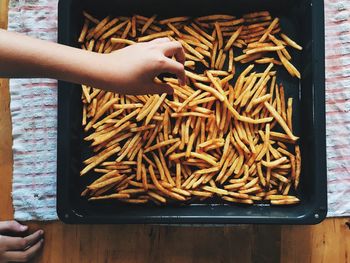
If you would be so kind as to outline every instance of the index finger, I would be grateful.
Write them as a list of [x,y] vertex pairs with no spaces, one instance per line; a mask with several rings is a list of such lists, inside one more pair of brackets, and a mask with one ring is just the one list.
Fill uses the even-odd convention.
[[182,86],[186,84],[186,78],[185,74],[184,65],[174,60],[169,58],[164,58],[166,59],[166,63],[163,66],[162,71],[165,71],[177,75],[179,82],[180,85]]
[[186,63],[185,62],[185,53],[183,48],[180,42],[176,41],[169,41],[171,42],[166,42],[161,44],[162,49],[165,56],[170,57],[175,56],[176,60],[182,64]]

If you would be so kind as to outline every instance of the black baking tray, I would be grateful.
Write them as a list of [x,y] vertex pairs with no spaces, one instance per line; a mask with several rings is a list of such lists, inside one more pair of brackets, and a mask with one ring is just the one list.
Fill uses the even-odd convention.
[[198,16],[219,13],[238,15],[253,11],[269,10],[274,16],[280,17],[282,30],[304,47],[301,53],[293,51],[293,62],[301,71],[302,79],[299,81],[290,77],[283,69],[279,70],[278,81],[284,84],[287,97],[294,97],[294,126],[300,139],[303,162],[300,185],[297,194],[301,200],[300,205],[277,207],[266,205],[255,205],[225,204],[217,202],[184,206],[174,206],[132,205],[109,202],[101,204],[91,203],[80,197],[80,193],[86,184],[92,181],[93,176],[87,175],[80,179],[79,172],[87,152],[87,146],[83,141],[84,134],[81,125],[82,112],[81,91],[78,85],[59,81],[58,102],[58,122],[57,211],[60,219],[67,223],[143,223],[166,224],[225,224],[248,223],[279,224],[317,224],[325,218],[327,211],[327,187],[325,133],[325,76],[324,53],[324,12],[323,1],[317,0],[180,0],[173,1],[155,0],[130,0],[126,1],[116,0],[111,1],[103,0],[59,0],[58,41],[63,44],[77,47],[77,39],[83,24],[82,10],[101,18],[110,15],[114,16],[139,14],[149,16],[156,14],[160,17],[168,17],[181,15]]

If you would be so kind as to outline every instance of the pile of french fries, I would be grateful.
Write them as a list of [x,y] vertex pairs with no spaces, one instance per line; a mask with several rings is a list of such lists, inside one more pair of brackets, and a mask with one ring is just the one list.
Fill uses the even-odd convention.
[[[132,44],[162,37],[168,37],[181,43],[186,53],[186,68],[187,84],[181,87],[176,78],[165,77],[161,80],[175,89],[172,97],[165,94],[136,96],[121,95],[82,85],[83,116],[82,123],[87,134],[85,140],[91,143],[93,156],[83,162],[85,166],[81,171],[81,177],[93,171],[100,176],[81,193],[90,200],[116,199],[128,203],[148,203],[165,204],[171,202],[191,203],[217,197],[227,202],[250,204],[257,203],[270,203],[274,205],[296,204],[301,200],[289,192],[298,187],[301,168],[301,158],[298,138],[293,132],[293,98],[286,98],[283,86],[276,83],[277,71],[273,68],[282,66],[294,77],[300,78],[300,73],[293,65],[287,48],[303,49],[280,30],[279,18],[272,18],[268,11],[247,14],[240,18],[227,15],[212,15],[198,18],[180,17],[158,20],[156,15],[149,17],[139,16],[97,19],[84,11],[85,22],[78,41],[83,49],[101,53],[108,53]],[[261,72],[254,70],[255,64],[266,64]],[[237,64],[244,69],[236,75]]]

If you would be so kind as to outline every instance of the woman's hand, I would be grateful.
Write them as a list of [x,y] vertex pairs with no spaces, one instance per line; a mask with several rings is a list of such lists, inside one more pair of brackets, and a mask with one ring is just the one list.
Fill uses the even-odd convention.
[[[97,88],[104,89],[124,94],[133,94],[172,93],[172,89],[166,84],[157,84],[153,81],[160,73],[171,73],[176,74],[181,85],[185,83],[185,73],[184,68],[185,56],[181,43],[165,38],[156,39],[150,42],[138,43],[113,52],[109,54],[100,54],[63,45],[40,40],[0,29],[0,77],[21,78],[27,77],[52,78],[80,84],[85,84]],[[174,56],[176,60],[171,59]]]
[[[92,81],[96,83],[95,87],[106,89],[120,93],[127,94],[140,94],[163,93],[172,93],[172,89],[169,85],[154,82],[155,78],[162,73],[171,73],[177,75],[180,84],[185,85],[185,73],[184,69],[185,55],[182,47],[180,43],[176,41],[172,41],[167,38],[161,38],[148,42],[135,44],[116,51],[109,54],[102,54],[96,66]],[[176,60],[171,59],[174,56]]]
[[21,237],[27,231],[28,227],[20,224],[15,221],[0,221],[0,263],[15,262],[27,262],[37,254],[43,244],[43,230],[39,230],[27,236]]

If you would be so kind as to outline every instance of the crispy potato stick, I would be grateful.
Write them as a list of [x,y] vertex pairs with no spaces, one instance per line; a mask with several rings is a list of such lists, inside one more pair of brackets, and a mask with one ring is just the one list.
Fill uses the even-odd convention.
[[83,43],[85,40],[86,35],[88,31],[89,23],[89,19],[85,19],[84,21],[84,25],[79,37],[78,40],[79,43]]
[[225,201],[237,203],[252,204],[253,204],[253,200],[249,199],[243,199],[235,198],[227,196],[223,196],[222,199],[226,200]]
[[151,197],[162,203],[166,203],[166,199],[160,195],[154,192],[150,191],[148,191],[147,194]]
[[100,21],[89,14],[85,11],[83,11],[83,13],[84,17],[95,24],[98,24]]
[[274,161],[267,162],[263,160],[261,161],[262,165],[264,165],[266,167],[272,168],[277,166],[281,164],[282,163],[284,163],[287,159],[286,157],[282,157]]
[[181,188],[181,164],[182,163],[178,162],[176,164],[176,186],[177,188]]
[[212,43],[210,42],[204,37],[195,31],[191,28],[187,26],[184,26],[184,30],[190,34],[190,35],[194,37],[207,46],[211,48],[213,47]]
[[[269,38],[275,45],[280,46],[284,46],[286,45],[285,42],[282,41],[278,39],[273,35],[269,34]],[[281,50],[283,54],[287,60],[291,60],[291,57],[289,53],[286,48],[285,48]]]
[[283,119],[274,108],[271,104],[266,101],[264,103],[265,106],[271,114],[277,121],[278,122],[289,137],[291,140],[295,141],[299,138],[295,136],[294,136],[288,127],[288,126]]
[[300,79],[301,77],[300,72],[286,59],[280,51],[277,51],[277,53],[282,63],[289,73],[293,76],[295,76],[299,78]]
[[302,50],[302,47],[292,40],[286,35],[283,33],[280,34],[280,35],[285,42],[292,47],[298,50]]
[[186,16],[182,16],[180,17],[175,17],[167,19],[161,20],[160,19],[159,24],[164,25],[164,24],[173,23],[184,22],[188,20],[190,18]]
[[295,148],[295,175],[294,186],[296,190],[299,184],[300,175],[301,171],[301,156],[300,149],[299,145],[296,145]]
[[184,66],[187,67],[191,68],[195,66],[195,61],[185,61]]
[[118,18],[115,18],[113,19],[103,26],[101,29],[97,31],[95,29],[94,36],[92,36],[96,39],[98,39],[108,30],[116,24],[119,20]]
[[240,26],[232,35],[228,41],[227,42],[225,48],[224,46],[224,51],[228,51],[231,48],[233,44],[239,36],[242,31],[243,27],[244,26]]
[[203,36],[210,41],[212,41],[212,43],[215,39],[215,38],[208,34],[202,29],[194,23],[191,23],[191,26],[198,32]]
[[136,43],[137,42],[135,42],[131,40],[120,38],[112,38],[110,39],[113,45],[114,44],[123,44],[132,45]]
[[206,82],[210,82],[210,81],[207,77],[199,75],[189,71],[185,70],[185,73],[188,78],[193,79],[199,81]]
[[154,171],[153,166],[150,165],[149,168],[150,175],[153,182],[156,188],[161,192],[174,199],[181,201],[185,201],[186,199],[182,196],[176,193],[170,191],[165,188],[159,183],[157,179]]
[[262,47],[250,49],[246,51],[246,54],[249,55],[262,52],[266,52],[277,51],[281,50],[285,47],[283,46],[265,46],[267,47]]
[[87,200],[91,201],[100,200],[117,199],[125,199],[130,198],[130,195],[128,194],[124,194],[114,193],[116,194],[112,194],[103,196],[92,197]]
[[150,111],[147,116],[144,124],[147,125],[151,120],[154,115],[163,102],[167,94],[165,93],[163,93],[160,97],[158,101],[155,100],[156,102]]
[[171,23],[167,23],[167,25],[169,28],[170,29],[179,37],[181,38],[183,37],[181,32],[172,24]]
[[113,27],[102,35],[100,38],[102,40],[106,39],[115,34],[116,33],[126,25],[127,25],[129,21],[125,21]]
[[214,96],[221,101],[224,101],[225,99],[225,97],[218,91],[212,87],[209,86],[198,82],[196,84],[195,82],[195,86],[200,89],[201,89],[210,93]]
[[145,149],[144,153],[150,152],[168,145],[178,142],[181,139],[177,138],[173,138],[175,139],[170,139],[166,141],[161,142],[154,145]]
[[292,111],[293,98],[289,98],[288,100],[287,113],[287,123],[290,130],[293,131],[292,119],[292,115],[293,109]]
[[279,22],[279,19],[277,18],[275,18],[271,23],[264,34],[259,40],[259,42],[264,42],[270,33]]
[[214,187],[209,186],[205,186],[201,189],[208,191],[209,192],[215,193],[219,195],[228,195],[228,191],[223,189],[221,189]]
[[164,32],[160,32],[148,35],[143,37],[139,37],[138,40],[138,42],[142,42],[149,41],[154,39],[163,37],[172,36],[175,34],[173,31],[162,31]]
[[141,34],[145,34],[144,33],[153,22],[156,18],[158,16],[154,15],[153,16],[149,18],[143,26],[141,30]]
[[217,15],[213,15],[203,16],[196,19],[196,20],[200,22],[207,21],[225,20],[233,19],[236,17],[229,15],[219,14]]
[[199,52],[184,41],[183,40],[179,40],[179,41],[186,50],[187,50],[195,56],[200,60],[204,59],[204,56]]
[[203,153],[191,152],[190,156],[194,158],[197,158],[202,160],[205,161],[213,166],[217,166],[218,165],[216,161],[212,158],[208,157],[211,155],[206,155]]
[[285,205],[296,204],[300,202],[301,201],[297,198],[295,197],[293,198],[284,199],[276,200],[271,200],[271,204],[274,205]]
[[111,178],[99,183],[95,183],[86,187],[90,190],[96,190],[104,187],[108,185],[114,184],[120,181],[126,177],[124,175],[121,175]]
[[218,41],[218,47],[220,50],[223,46],[223,38],[220,26],[218,22],[215,22],[214,25],[216,30],[216,34]]
[[99,164],[104,161],[111,156],[121,150],[121,148],[119,147],[114,147],[110,149],[108,149],[108,150],[105,154],[97,158],[95,158],[93,162],[92,162],[83,169],[80,173],[81,176],[84,175],[92,169],[96,167]]

